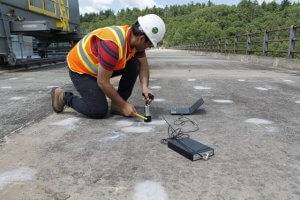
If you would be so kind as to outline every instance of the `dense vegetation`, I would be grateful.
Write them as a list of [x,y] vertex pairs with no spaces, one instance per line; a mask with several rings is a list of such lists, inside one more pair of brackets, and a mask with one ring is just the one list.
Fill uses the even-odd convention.
[[292,25],[300,25],[300,3],[290,3],[289,0],[284,0],[279,4],[274,1],[269,3],[263,2],[260,6],[257,1],[243,0],[237,5],[214,5],[210,0],[207,4],[201,3],[192,3],[185,5],[179,5],[167,6],[164,8],[153,7],[140,10],[136,8],[132,9],[121,10],[115,14],[112,10],[101,11],[94,13],[85,14],[81,16],[81,28],[84,32],[88,32],[96,28],[113,25],[131,24],[136,20],[138,16],[150,13],[154,13],[159,15],[166,21],[167,31],[164,41],[164,46],[168,47],[183,43],[190,43],[200,41],[204,39],[217,38],[234,35],[238,32],[244,32],[248,31],[253,32],[262,31],[266,29],[272,29],[282,27],[289,27]]

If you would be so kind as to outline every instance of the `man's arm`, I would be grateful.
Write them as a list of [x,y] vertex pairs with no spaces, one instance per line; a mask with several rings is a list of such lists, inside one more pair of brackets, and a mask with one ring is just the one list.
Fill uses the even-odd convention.
[[139,77],[142,88],[142,89],[147,88],[148,88],[149,84],[149,66],[147,60],[147,58],[145,57],[141,57],[143,58],[138,58],[138,59],[140,63],[140,68]]
[[97,81],[98,86],[102,89],[105,94],[116,104],[120,107],[123,107],[126,102],[123,99],[117,92],[110,82],[110,79],[112,75],[113,71],[106,70],[106,69],[100,66],[98,70]]
[[110,82],[110,79],[112,75],[113,71],[106,70],[106,69],[100,66],[99,67],[97,77],[97,83],[98,85],[109,98],[120,108],[122,113],[126,116],[135,116],[136,111],[133,105],[123,100],[123,99],[118,93],[115,89]]
[[134,106],[130,104],[123,100],[123,99],[117,92],[111,84],[110,79],[112,75],[114,66],[115,66],[118,60],[118,46],[112,42],[110,41],[103,41],[96,37],[95,36],[92,40],[92,50],[94,54],[98,57],[99,63],[99,67],[97,77],[97,83],[98,85],[102,90],[116,105],[125,116],[133,116],[135,111]]
[[150,93],[153,98],[153,96],[151,90],[149,88],[149,67],[148,62],[146,56],[139,58],[138,59],[140,63],[140,68],[139,77],[142,89],[142,91],[145,97],[145,101],[149,103],[153,100],[149,96]]

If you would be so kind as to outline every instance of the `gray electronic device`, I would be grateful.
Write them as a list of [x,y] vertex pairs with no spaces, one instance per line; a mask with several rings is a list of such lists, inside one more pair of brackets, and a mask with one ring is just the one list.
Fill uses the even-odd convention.
[[205,101],[201,98],[200,98],[190,107],[171,107],[171,114],[174,115],[189,115],[196,111],[204,102]]
[[214,149],[206,145],[199,142],[188,137],[184,137],[186,138],[170,139],[167,144],[169,148],[184,156],[189,159],[193,161],[201,159],[207,160],[212,156],[214,155]]

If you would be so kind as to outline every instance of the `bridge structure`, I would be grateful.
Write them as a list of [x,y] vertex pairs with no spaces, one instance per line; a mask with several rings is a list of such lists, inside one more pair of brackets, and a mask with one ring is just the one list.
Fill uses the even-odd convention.
[[[0,70],[0,135],[2,139],[0,146],[0,199],[137,199],[191,200],[208,199],[299,199],[299,178],[300,82],[300,66],[298,60],[293,58],[293,68],[282,65],[274,65],[274,62],[250,62],[246,59],[213,56],[198,51],[166,49],[148,50],[147,55],[151,66],[150,86],[156,98],[151,106],[152,123],[145,123],[137,119],[113,115],[101,120],[88,119],[68,107],[62,114],[55,114],[51,109],[50,90],[56,86],[61,86],[65,89],[75,91],[68,76],[68,70],[64,63],[42,68],[13,71]],[[199,96],[205,100],[203,106],[193,114],[186,117],[198,124],[199,130],[189,133],[190,137],[215,149],[215,155],[208,161],[201,160],[192,162],[161,144],[161,139],[168,137],[166,124],[163,117],[174,126],[178,116],[170,115],[170,108],[175,105],[180,106],[191,105]],[[137,82],[130,100],[142,114],[144,105],[138,81]],[[119,78],[113,78],[112,83],[117,88]],[[190,124],[185,124],[182,128],[188,131]]]

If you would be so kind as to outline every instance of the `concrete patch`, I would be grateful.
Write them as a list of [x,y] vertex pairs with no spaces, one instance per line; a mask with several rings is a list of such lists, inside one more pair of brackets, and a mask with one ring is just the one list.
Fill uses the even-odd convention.
[[258,125],[267,124],[272,124],[273,122],[268,120],[256,118],[250,118],[246,120],[244,120],[246,121],[244,122],[251,123]]
[[114,124],[117,126],[124,127],[131,126],[133,123],[133,121],[125,120],[121,120],[119,121],[118,121]]
[[210,87],[198,86],[194,86],[194,89],[201,90],[210,90],[211,88]]
[[0,174],[0,190],[4,189],[6,185],[12,184],[16,182],[20,182],[29,181],[33,179],[35,172],[34,170],[28,167],[23,167],[9,171],[7,171],[5,172]]
[[11,89],[13,87],[9,86],[2,86],[1,89]]
[[156,90],[161,89],[161,86],[152,86],[149,88],[154,89],[158,89]]
[[28,81],[30,80],[33,80],[33,78],[27,78],[23,79]]
[[19,78],[10,78],[7,80],[17,80]]
[[244,79],[238,79],[239,82],[244,82],[246,80]]
[[18,96],[10,98],[10,100],[20,100],[26,98],[21,96]]
[[161,98],[156,98],[155,97],[154,102],[162,102],[166,100],[162,98]]
[[154,128],[149,126],[128,126],[130,127],[125,127],[121,129],[122,132],[131,133],[145,133],[154,132]]
[[230,104],[234,102],[231,100],[222,100],[216,99],[212,101],[215,101],[213,102],[220,103],[225,103]]
[[135,186],[134,191],[133,200],[168,200],[168,195],[165,190],[164,187],[162,187],[160,183],[151,181],[144,181],[146,182],[139,183]]
[[295,101],[295,103],[300,104],[300,101]]
[[193,82],[197,80],[193,78],[191,78],[187,80],[190,82]]
[[79,120],[79,118],[74,117],[70,117],[72,118],[68,118],[51,124],[52,125],[59,126],[63,126],[69,129],[72,129],[76,127],[76,124]]
[[255,89],[265,91],[270,90],[268,88],[260,87],[255,87]]

